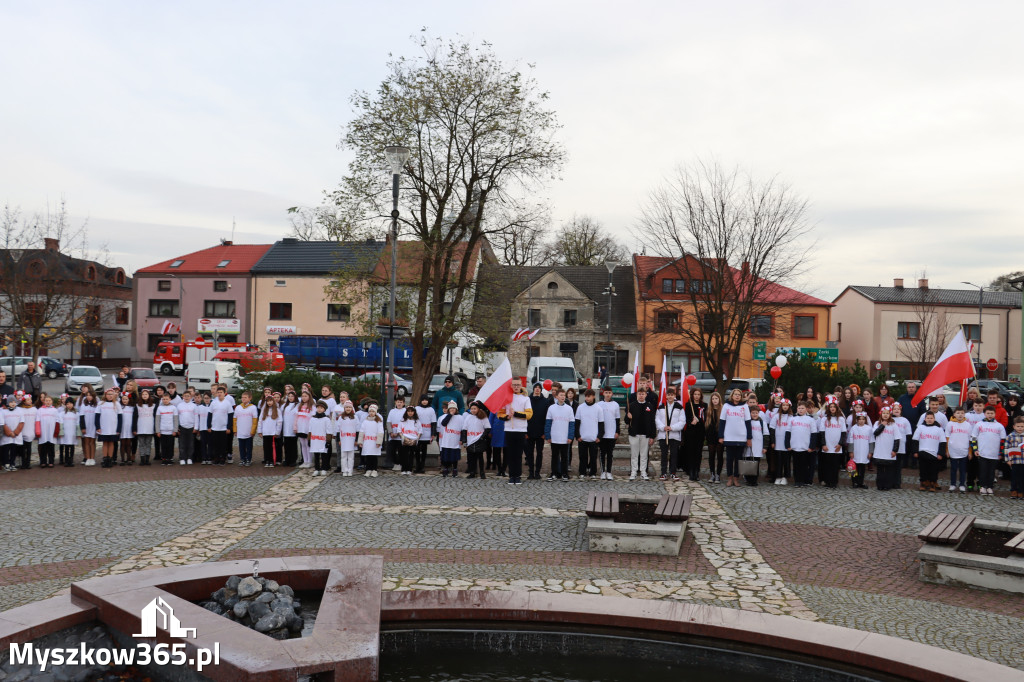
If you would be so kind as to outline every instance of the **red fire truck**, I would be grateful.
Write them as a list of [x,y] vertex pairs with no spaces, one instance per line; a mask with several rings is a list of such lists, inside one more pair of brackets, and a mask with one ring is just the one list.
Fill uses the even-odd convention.
[[189,363],[195,361],[211,360],[217,353],[225,351],[245,351],[250,350],[248,344],[235,342],[219,342],[216,351],[210,342],[197,339],[193,341],[181,342],[160,342],[154,355],[153,362],[153,370],[165,375],[176,374],[183,374]]

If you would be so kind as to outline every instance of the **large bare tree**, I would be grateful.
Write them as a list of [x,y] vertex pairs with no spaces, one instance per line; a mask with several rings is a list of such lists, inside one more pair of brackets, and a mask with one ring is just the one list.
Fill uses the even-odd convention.
[[676,259],[672,268],[678,278],[687,282],[683,298],[665,296],[664,307],[678,310],[683,319],[671,331],[701,354],[706,367],[720,381],[735,376],[741,348],[761,316],[775,321],[774,332],[784,332],[785,316],[776,314],[798,303],[794,292],[779,286],[791,283],[807,270],[813,246],[806,201],[776,178],[759,179],[737,168],[728,169],[716,162],[699,162],[679,168],[663,185],[653,191],[642,210],[638,228],[640,242],[654,254]]
[[543,250],[543,264],[549,263],[570,266],[593,266],[604,265],[605,261],[626,262],[629,256],[626,248],[620,243],[595,219],[586,215],[574,216],[563,224],[554,232],[553,238],[548,242]]
[[[919,299],[910,307],[911,313],[908,319],[898,324],[895,337],[895,344],[898,355],[915,365],[918,372],[926,373],[934,364],[942,354],[958,326],[957,321],[938,300],[937,296],[930,290],[918,288],[913,291]],[[922,273],[914,278],[919,280],[928,278],[926,273]]]
[[356,92],[351,100],[356,116],[347,124],[340,146],[354,156],[333,198],[341,212],[378,230],[391,211],[391,182],[383,148],[389,145],[405,145],[413,151],[401,177],[400,221],[402,234],[419,242],[415,296],[408,313],[414,364],[414,395],[424,391],[454,332],[466,325],[478,254],[489,233],[499,233],[509,228],[491,208],[496,202],[504,206],[504,214],[516,220],[537,190],[560,170],[565,152],[555,137],[560,126],[536,80],[516,67],[503,64],[486,43],[476,47],[463,40],[419,39],[420,55],[390,59],[388,74],[375,92]]
[[95,330],[113,321],[116,312],[104,292],[104,286],[119,284],[111,279],[113,271],[96,261],[96,255],[89,249],[87,223],[71,224],[63,199],[54,209],[26,217],[16,208],[5,206],[0,221],[0,243],[3,247],[0,257],[0,325],[9,341],[20,341],[28,345],[31,357],[37,357],[42,348],[52,348],[68,343],[87,344]]

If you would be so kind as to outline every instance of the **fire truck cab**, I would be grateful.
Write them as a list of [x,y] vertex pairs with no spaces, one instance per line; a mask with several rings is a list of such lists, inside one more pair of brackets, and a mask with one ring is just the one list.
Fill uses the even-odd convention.
[[244,343],[230,342],[220,342],[215,350],[209,342],[199,345],[195,341],[179,342],[169,342],[165,341],[159,343],[155,352],[153,360],[153,370],[164,375],[183,374],[190,362],[211,360],[218,353],[224,351],[248,351],[248,345]]

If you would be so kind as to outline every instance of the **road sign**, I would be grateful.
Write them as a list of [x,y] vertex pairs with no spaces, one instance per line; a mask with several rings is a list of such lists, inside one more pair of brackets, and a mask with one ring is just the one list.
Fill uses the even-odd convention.
[[996,358],[989,358],[986,363],[986,367],[989,371],[993,372],[998,370],[999,364]]
[[200,336],[195,339],[194,343],[195,347],[200,349],[206,347],[206,340]]
[[813,362],[821,364],[834,364],[838,363],[838,349],[834,348],[800,348],[800,357],[809,359]]
[[753,360],[766,360],[766,342],[763,341],[759,342],[755,342],[753,345]]
[[876,362],[875,365],[875,369],[877,370],[881,370],[883,365],[882,364],[881,362]]

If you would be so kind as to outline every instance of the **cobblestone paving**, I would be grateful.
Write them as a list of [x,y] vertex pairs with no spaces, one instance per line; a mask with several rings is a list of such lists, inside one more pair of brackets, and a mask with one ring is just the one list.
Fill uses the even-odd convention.
[[485,480],[461,478],[454,479],[433,475],[422,475],[407,477],[385,475],[374,479],[357,476],[346,478],[331,476],[303,501],[339,504],[358,503],[390,505],[453,505],[475,507],[550,508],[580,510],[585,508],[588,492],[596,490],[648,495],[663,495],[666,487],[659,481],[583,481],[573,480],[566,482],[526,481],[520,486],[509,486],[505,478],[489,477]]
[[0,586],[0,610],[6,610],[48,598],[56,592],[65,588],[79,578],[66,577],[62,578],[42,580],[14,585]]
[[795,585],[796,590],[822,621],[836,625],[894,636],[952,650],[1024,670],[1024,619],[895,596],[838,589]]
[[185,481],[140,481],[131,483],[63,486],[43,489],[5,490],[2,494],[3,503],[0,507],[0,528],[6,529],[4,542],[0,544],[0,567],[49,562],[87,559],[99,556],[123,556],[147,549],[164,540],[178,536],[235,507],[268,488],[279,479],[255,477],[196,479]]
[[763,484],[756,487],[741,487],[707,486],[714,496],[735,519],[790,524],[804,524],[842,528],[853,528],[915,535],[939,513],[971,514],[980,518],[1001,521],[1019,521],[1024,515],[1024,504],[1007,497],[952,494],[947,492],[929,493],[905,489],[880,492],[875,490],[830,489],[818,486],[801,489]]
[[[429,576],[437,578],[456,579],[473,576],[477,579],[497,581],[541,581],[550,580],[561,581],[578,579],[582,572],[579,567],[553,566],[538,564],[463,564],[457,565],[438,563],[413,563],[385,561],[383,573],[387,576],[400,576],[404,579]],[[708,577],[668,571],[617,568],[609,567],[588,567],[585,571],[589,579],[624,582],[647,581],[680,581],[686,579],[707,581]],[[400,578],[388,578],[390,582]]]
[[585,517],[502,517],[497,523],[482,523],[479,517],[453,514],[439,514],[426,519],[419,515],[385,515],[304,511],[287,511],[239,543],[238,548],[309,547],[377,547],[386,548],[411,547],[465,549],[491,549],[561,551],[581,551],[586,548]]
[[367,504],[363,503],[335,504],[320,502],[305,503],[301,502],[292,506],[291,510],[318,511],[344,513],[367,513],[391,515],[397,514],[416,515],[437,515],[441,514],[487,516],[554,516],[579,518],[585,516],[584,511],[563,509],[528,507],[481,507],[459,506],[401,505]]

